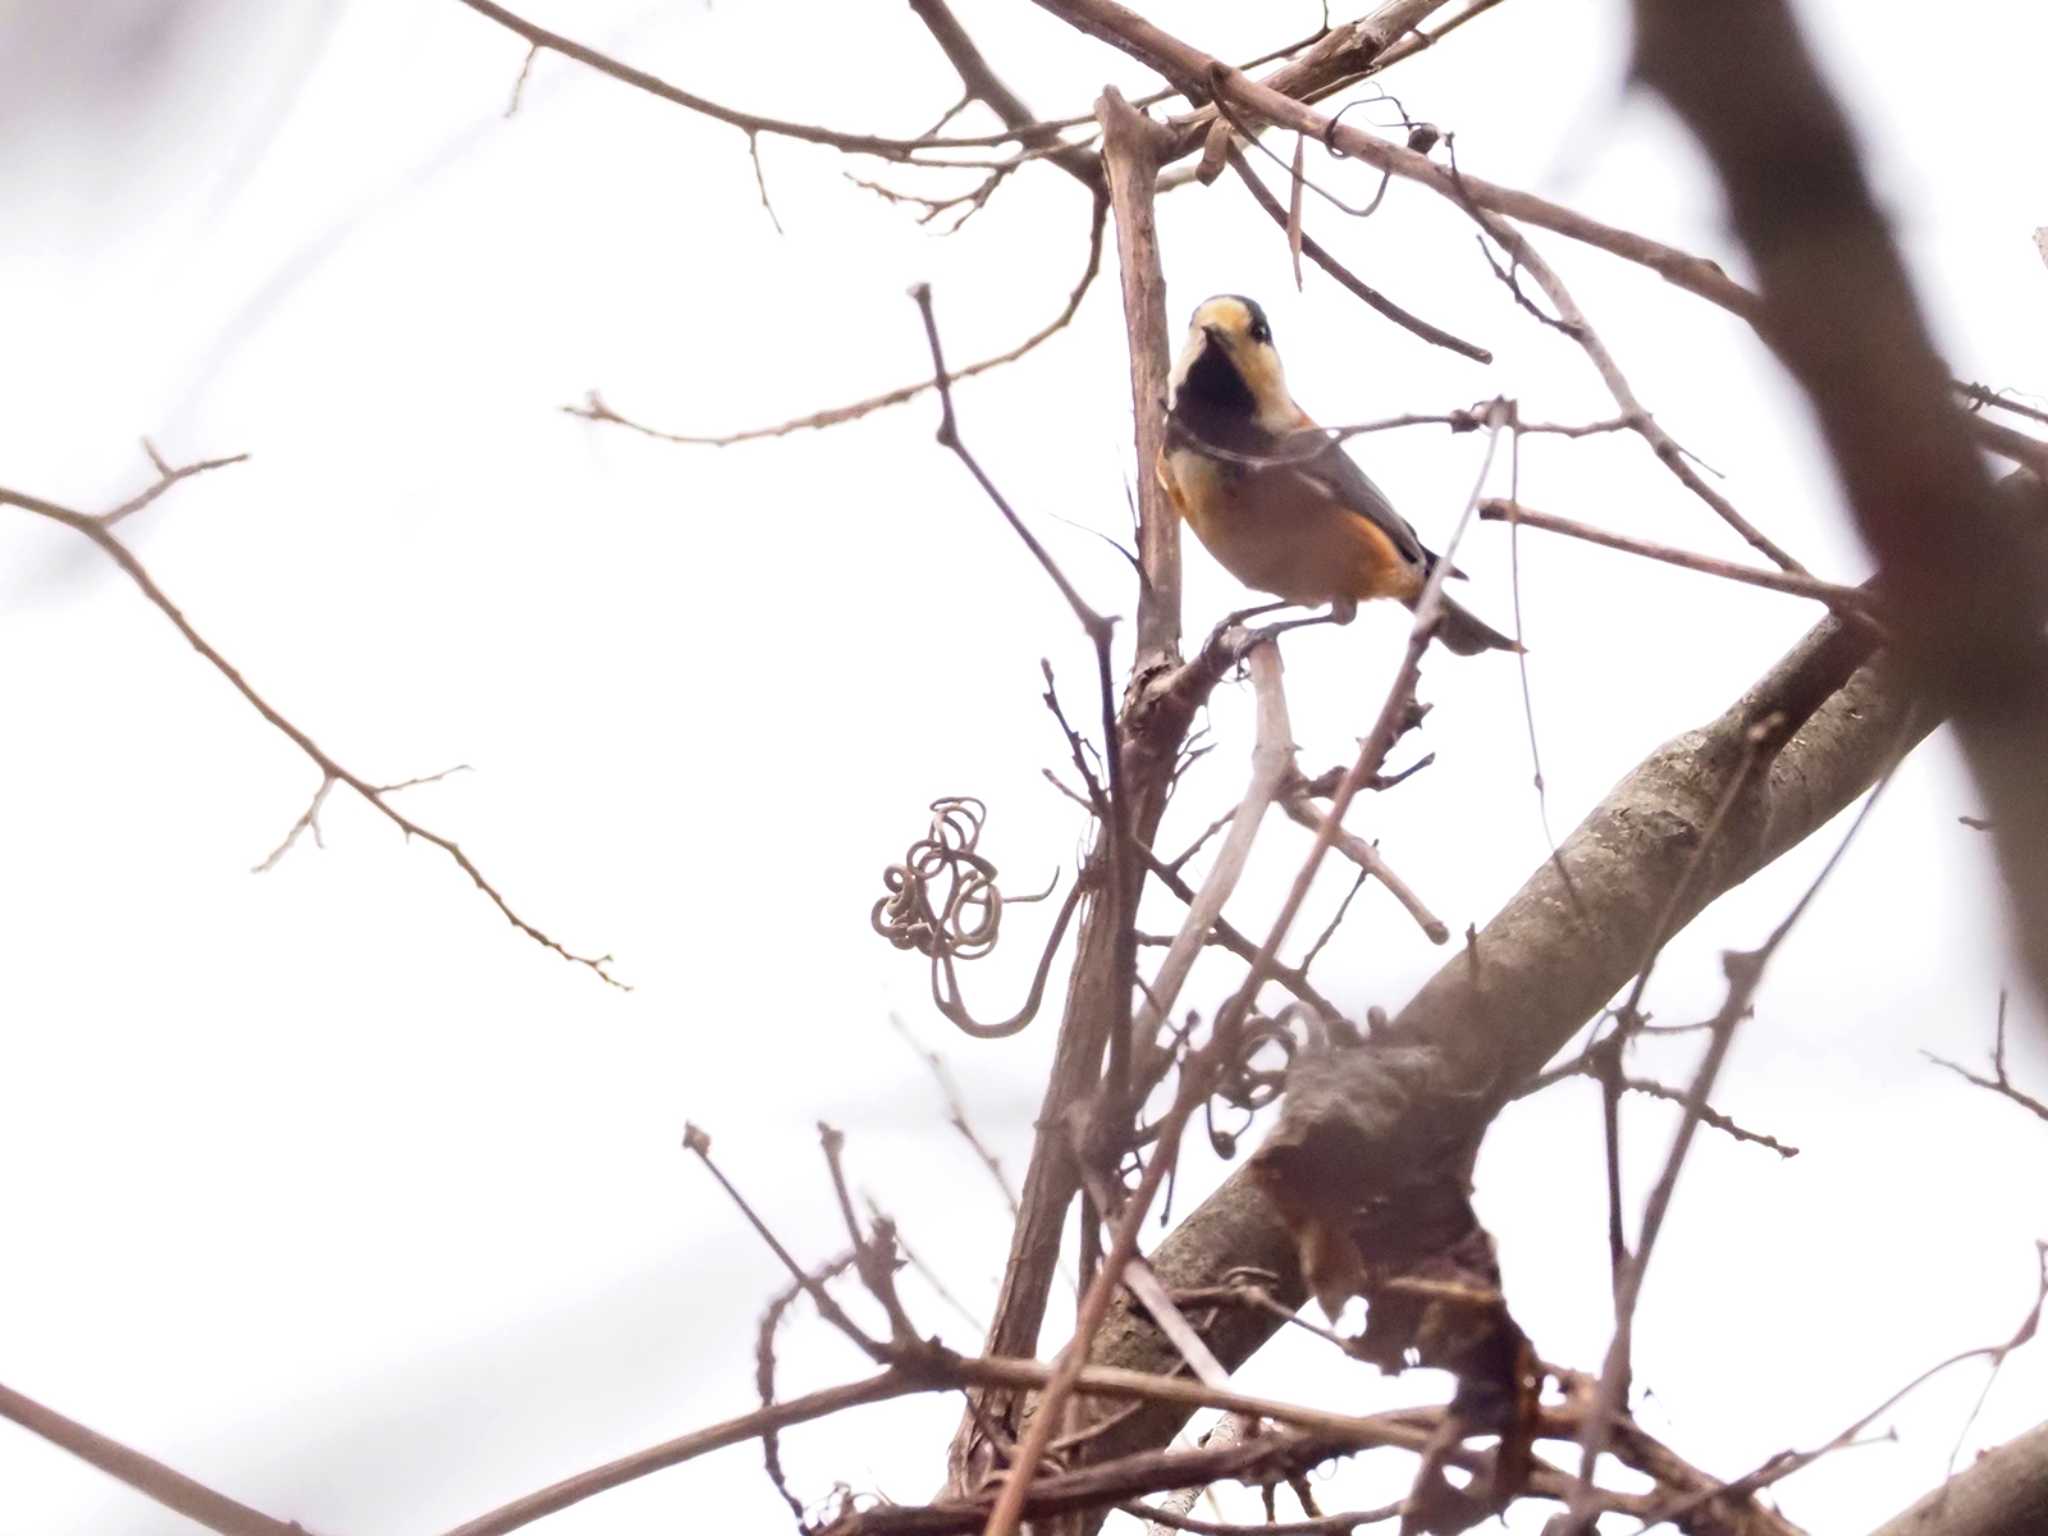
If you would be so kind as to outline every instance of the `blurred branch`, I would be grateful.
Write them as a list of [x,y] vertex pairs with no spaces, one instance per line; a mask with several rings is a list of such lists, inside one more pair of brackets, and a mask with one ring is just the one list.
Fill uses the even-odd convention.
[[1850,130],[1783,0],[1734,0],[1707,12],[1673,0],[1637,0],[1637,74],[1665,97],[1700,141],[1721,176],[1734,225],[1756,263],[1762,290],[1761,331],[1809,397],[1859,528],[1877,556],[1902,655],[1943,712],[1953,711],[1959,738],[1985,800],[2021,948],[2038,996],[2048,997],[2048,736],[2048,650],[2040,638],[2048,590],[2039,544],[2001,513],[1979,453],[1978,419],[1959,410],[1906,272],[1866,180]]
[[202,637],[127,547],[108,528],[109,519],[127,515],[179,480],[208,467],[236,462],[240,459],[218,460],[173,471],[151,451],[161,477],[157,486],[101,516],[82,513],[33,496],[0,488],[0,505],[11,505],[60,524],[87,538],[112,560],[191,645],[268,723],[288,739],[320,769],[322,777],[307,808],[279,848],[259,869],[274,863],[302,831],[316,828],[318,812],[333,784],[345,784],[407,836],[428,843],[445,853],[518,932],[564,959],[590,969],[610,986],[630,991],[608,970],[613,957],[578,955],[520,915],[456,842],[425,827],[391,806],[389,794],[425,780],[386,785],[370,782],[343,766],[259,694],[235,666]]

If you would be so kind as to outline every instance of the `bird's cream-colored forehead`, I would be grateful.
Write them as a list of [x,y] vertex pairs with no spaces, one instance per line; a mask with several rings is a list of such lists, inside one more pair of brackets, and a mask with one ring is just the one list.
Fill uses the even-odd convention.
[[1253,321],[1252,312],[1241,298],[1229,294],[1208,299],[1198,306],[1190,321],[1190,329],[1216,325],[1230,331],[1242,332],[1249,329]]

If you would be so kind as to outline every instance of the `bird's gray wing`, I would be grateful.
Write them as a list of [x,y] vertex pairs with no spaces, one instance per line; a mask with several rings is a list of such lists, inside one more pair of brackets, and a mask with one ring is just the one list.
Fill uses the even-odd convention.
[[1384,532],[1404,557],[1426,568],[1434,563],[1434,556],[1426,550],[1414,528],[1395,511],[1390,501],[1337,442],[1319,428],[1304,428],[1283,439],[1276,457],[1301,456],[1286,471],[1309,482],[1317,491],[1362,517]]

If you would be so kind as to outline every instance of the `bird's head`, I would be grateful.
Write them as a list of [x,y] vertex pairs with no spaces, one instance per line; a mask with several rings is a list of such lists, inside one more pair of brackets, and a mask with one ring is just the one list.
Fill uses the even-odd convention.
[[1292,401],[1266,315],[1257,302],[1239,295],[1221,295],[1206,300],[1194,310],[1185,342],[1169,380],[1169,404],[1174,410],[1254,423],[1273,433],[1286,432],[1298,424],[1299,414]]

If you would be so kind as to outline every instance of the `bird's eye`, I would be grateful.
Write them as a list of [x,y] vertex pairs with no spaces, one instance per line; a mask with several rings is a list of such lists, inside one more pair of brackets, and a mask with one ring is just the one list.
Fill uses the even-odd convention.
[[1269,325],[1261,315],[1253,319],[1248,329],[1249,338],[1256,344],[1265,344],[1271,342],[1271,333]]

